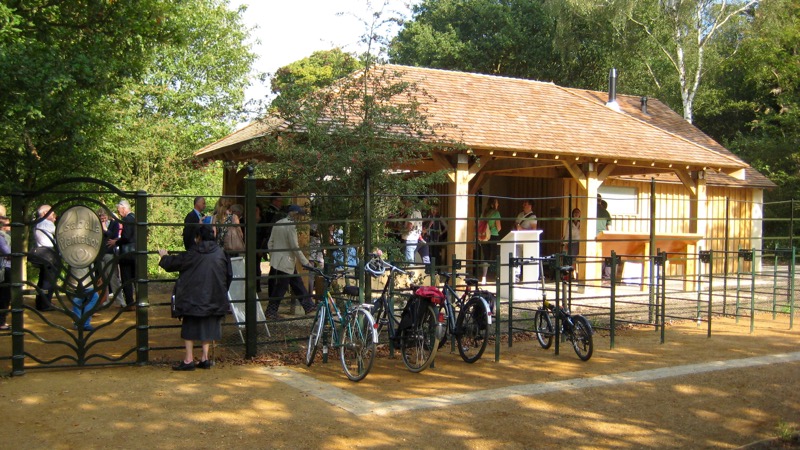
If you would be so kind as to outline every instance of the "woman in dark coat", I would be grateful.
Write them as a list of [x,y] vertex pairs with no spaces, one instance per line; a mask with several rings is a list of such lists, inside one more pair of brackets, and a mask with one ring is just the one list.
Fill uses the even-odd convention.
[[[221,339],[221,320],[228,312],[230,307],[228,291],[232,278],[232,267],[229,259],[216,243],[213,229],[207,224],[196,229],[195,238],[197,244],[184,253],[168,256],[166,250],[158,250],[161,257],[159,265],[168,272],[178,271],[180,274],[176,283],[175,298],[176,315],[182,318],[181,338],[184,339],[186,352],[183,361],[172,368],[176,370],[193,370],[197,367],[207,369],[211,367],[208,355],[211,341]],[[202,341],[202,357],[198,363],[194,362],[193,351],[194,341]]]

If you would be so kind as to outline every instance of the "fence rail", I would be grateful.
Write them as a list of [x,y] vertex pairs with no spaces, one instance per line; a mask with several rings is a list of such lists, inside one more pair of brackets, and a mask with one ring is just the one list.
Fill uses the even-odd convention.
[[[163,210],[190,210],[192,196],[155,195],[120,191],[105,183],[102,189],[55,189],[13,195],[11,277],[0,285],[11,292],[11,304],[0,311],[11,315],[12,331],[0,331],[0,360],[9,363],[13,374],[23,374],[26,369],[80,365],[143,364],[167,358],[183,346],[179,338],[180,323],[170,317],[170,296],[175,278],[157,271],[157,248],[177,247],[184,223]],[[793,220],[767,219],[761,248],[738,248],[741,237],[709,237],[697,252],[659,251],[654,237],[617,239],[637,252],[611,252],[610,256],[584,256],[582,250],[592,242],[564,233],[569,218],[536,214],[544,233],[535,242],[539,250],[535,255],[504,254],[477,240],[476,225],[480,213],[468,218],[440,217],[448,225],[449,236],[427,242],[431,263],[407,262],[417,275],[416,284],[440,285],[435,270],[466,271],[486,281],[484,287],[496,293],[494,339],[496,360],[500,360],[504,341],[510,347],[516,334],[531,332],[533,314],[545,298],[564,305],[588,318],[598,332],[610,335],[610,348],[616,347],[616,330],[623,326],[651,327],[660,333],[659,343],[666,340],[665,328],[672,321],[695,321],[711,335],[714,316],[723,315],[749,321],[752,333],[758,315],[788,316],[793,327],[796,253],[793,247]],[[34,296],[43,290],[27,277],[25,240],[35,222],[26,212],[45,194],[60,198],[52,204],[62,209],[75,204],[104,205],[108,197],[129,198],[135,206],[137,236],[135,253],[136,271],[132,281],[138,295],[136,313],[127,315],[106,306],[71,316],[71,298],[63,301],[63,315],[51,316],[37,312],[31,304]],[[274,321],[258,317],[268,301],[264,287],[279,276],[266,271],[268,264],[261,259],[268,249],[257,240],[272,224],[260,222],[255,205],[266,206],[274,198],[256,194],[254,180],[247,179],[245,195],[234,199],[244,205],[244,274],[235,279],[244,284],[244,297],[232,300],[243,316],[227,315],[219,351],[250,358],[271,352],[297,350],[305,342],[311,321],[297,311],[297,295],[291,294],[285,301],[286,318]],[[325,267],[341,266],[351,270],[365,300],[370,299],[374,283],[361,269],[364,255],[381,246],[393,261],[400,260],[404,243],[391,235],[394,224],[409,222],[407,218],[391,214],[398,199],[381,198],[381,207],[370,207],[371,216],[323,217],[312,215],[309,222],[299,224],[304,251],[313,250],[324,256]],[[645,234],[656,222],[658,230],[669,230],[667,223],[687,222],[679,217],[646,218],[635,214],[613,216],[619,228]],[[89,333],[69,329],[89,314],[100,314],[105,328]],[[516,216],[511,207],[504,207],[500,218],[504,230],[513,227]],[[563,279],[555,260],[577,267],[577,277]],[[451,202],[449,196],[437,194],[414,199],[424,204]],[[292,197],[284,199],[301,203],[314,209],[317,199]],[[547,202],[572,206],[575,197],[542,199]],[[406,279],[400,279],[393,292],[408,296]],[[466,235],[456,236],[454,222],[467,221]],[[741,227],[741,218],[727,218],[723,228]],[[570,256],[561,252],[575,242],[581,250]],[[467,248],[460,258],[454,253],[455,245]],[[315,244],[310,235],[315,227],[321,240]],[[780,236],[772,231],[789,228],[789,236]],[[354,204],[370,203],[370,199],[348,199]],[[108,342],[119,346],[126,342],[124,349],[104,347]],[[522,202],[520,198],[501,198],[506,202]],[[306,280],[313,292],[314,279]],[[80,183],[91,184],[92,180],[77,179]],[[535,277],[527,271],[535,267]],[[534,243],[523,239],[518,244]]]

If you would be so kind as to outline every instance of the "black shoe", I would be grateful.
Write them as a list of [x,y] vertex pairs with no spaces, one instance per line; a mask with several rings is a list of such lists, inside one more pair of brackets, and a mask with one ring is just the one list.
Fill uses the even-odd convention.
[[48,312],[56,310],[56,308],[52,306],[48,306],[50,307],[40,308],[42,309],[37,308],[38,311],[43,312]]
[[210,369],[212,365],[211,361],[210,360],[206,360],[204,361],[198,361],[195,365],[196,368],[205,369]]
[[195,366],[194,362],[186,363],[182,361],[179,365],[173,366],[172,369],[176,371],[191,371],[195,370]]

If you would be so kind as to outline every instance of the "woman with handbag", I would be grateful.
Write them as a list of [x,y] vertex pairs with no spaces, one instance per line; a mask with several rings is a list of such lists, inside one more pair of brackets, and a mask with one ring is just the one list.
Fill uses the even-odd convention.
[[238,205],[234,205],[234,199],[230,197],[221,197],[218,201],[215,208],[213,221],[215,228],[216,240],[219,246],[223,248],[226,253],[235,255],[245,251],[243,234],[238,215],[233,213],[233,209]]
[[[195,236],[196,245],[191,247],[189,251],[174,255],[168,255],[166,250],[160,248],[158,252],[161,257],[159,264],[167,272],[179,272],[174,293],[174,315],[182,319],[181,336],[185,344],[185,354],[183,360],[172,370],[183,371],[190,371],[196,368],[208,369],[212,366],[209,357],[210,342],[221,339],[221,321],[230,309],[228,290],[233,276],[230,260],[216,242],[213,229],[208,225],[202,225],[196,229]],[[201,341],[202,353],[199,362],[195,363],[193,353],[194,341]]]

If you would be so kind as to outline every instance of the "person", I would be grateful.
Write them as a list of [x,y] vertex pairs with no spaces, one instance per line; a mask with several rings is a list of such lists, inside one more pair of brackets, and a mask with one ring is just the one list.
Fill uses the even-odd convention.
[[283,200],[280,193],[274,191],[270,196],[270,202],[267,206],[265,213],[264,222],[269,225],[265,227],[266,233],[265,239],[268,243],[272,230],[272,225],[287,216],[286,215],[282,208],[283,206]]
[[194,198],[194,205],[193,210],[188,213],[184,219],[183,240],[185,250],[188,251],[195,243],[195,230],[198,224],[202,223],[204,216],[204,211],[206,207],[206,201],[204,197],[199,196]]
[[[525,199],[522,204],[523,211],[517,215],[515,223],[515,229],[518,231],[523,231],[536,230],[538,224],[536,215],[532,212],[533,200]],[[516,257],[526,257],[530,255],[525,255],[523,250],[524,246],[523,244],[516,244]],[[515,281],[522,281],[522,267],[515,267]]]
[[[607,209],[607,202],[601,198],[600,194],[597,195],[597,210],[596,229],[597,233],[611,229],[611,216]],[[611,276],[611,263],[610,258],[604,258],[602,272],[602,278],[607,281]]]
[[429,210],[429,213],[423,227],[423,237],[428,243],[430,247],[430,256],[435,258],[435,261],[439,264],[444,263],[442,250],[443,246],[438,244],[445,241],[447,230],[447,225],[441,216],[437,205],[432,205]]
[[235,201],[230,197],[220,197],[216,205],[214,212],[213,224],[215,225],[215,232],[218,245],[222,247],[226,253],[234,255],[244,251],[244,239],[238,216],[231,211]]
[[[109,302],[108,298],[118,292],[121,284],[119,268],[114,259],[115,247],[110,242],[120,236],[120,229],[119,222],[114,219],[110,220],[105,208],[99,208],[96,212],[101,223],[103,244],[100,250],[101,272],[97,275],[102,275],[101,279],[104,286],[101,292],[101,305],[105,305]],[[124,299],[117,299],[121,307],[124,306]]]
[[[322,247],[322,238],[320,233],[318,224],[310,224],[309,239],[309,262],[315,267],[320,268],[324,268],[324,250]],[[322,300],[322,291],[315,289],[318,279],[316,273],[309,271],[308,291],[314,294],[314,298],[317,300]]]
[[256,220],[256,273],[257,277],[256,282],[256,289],[258,293],[262,291],[261,285],[262,271],[261,264],[262,260],[267,261],[267,255],[266,251],[268,243],[267,228],[260,225],[263,221],[262,210],[260,206],[256,204],[256,212],[255,216]]
[[329,245],[334,247],[331,252],[335,270],[343,269],[350,270],[357,266],[358,262],[356,252],[356,248],[353,246],[345,246],[344,232],[343,228],[334,224],[329,224],[329,237],[328,241]]
[[[408,220],[404,221],[403,225],[403,229],[401,237],[404,242],[405,248],[405,260],[410,263],[414,263],[414,255],[419,244],[422,230],[422,220],[421,212],[413,206],[411,200],[406,198],[402,200],[405,216]],[[422,258],[424,263],[425,256]],[[429,256],[428,261],[429,264]]]
[[497,243],[500,239],[501,223],[500,219],[501,217],[499,210],[499,199],[495,198],[490,198],[487,202],[486,206],[481,214],[481,219],[487,221],[490,234],[490,240],[482,244],[481,243],[482,259],[488,262],[482,264],[483,273],[481,282],[485,284],[489,266],[489,261],[495,261],[497,256]]
[[7,217],[7,213],[6,206],[2,204],[0,204],[0,216],[2,216]]
[[523,211],[518,214],[516,218],[516,230],[537,230],[537,219],[536,215],[532,212],[533,200],[524,200],[522,204]]
[[[230,260],[216,242],[214,231],[211,226],[205,224],[195,228],[195,245],[191,246],[189,251],[170,256],[164,248],[157,251],[160,256],[159,266],[169,272],[179,272],[175,290],[175,311],[177,316],[182,318],[181,337],[184,341],[185,353],[181,362],[172,368],[178,371],[190,371],[196,368],[210,369],[212,364],[209,358],[209,351],[212,341],[221,340],[221,321],[230,309],[230,303],[228,299],[228,292],[233,276],[232,266]],[[194,362],[194,341],[201,341],[202,354],[199,362]]]
[[303,208],[297,205],[290,205],[287,217],[278,221],[273,228],[268,245],[270,252],[270,277],[274,280],[274,284],[269,294],[269,300],[265,314],[267,319],[275,320],[280,318],[278,312],[282,298],[290,287],[294,295],[298,296],[306,314],[311,314],[315,312],[316,308],[310,297],[301,277],[297,273],[295,265],[298,260],[305,266],[309,266],[309,261],[299,247],[296,225],[299,216],[303,214]]
[[133,254],[123,253],[123,249],[136,243],[136,222],[134,214],[131,211],[130,203],[126,200],[121,200],[117,205],[117,211],[121,220],[118,224],[120,229],[118,238],[108,239],[109,246],[118,248],[120,253],[119,262],[120,275],[125,304],[123,308],[127,311],[135,311],[136,306],[135,289],[134,285],[136,270],[136,259]]
[[562,238],[564,250],[572,260],[572,265],[575,269],[572,275],[573,278],[577,278],[578,273],[575,258],[579,252],[581,233],[581,210],[578,208],[574,208],[571,212],[571,216],[565,225]]
[[89,268],[74,268],[70,267],[69,276],[67,281],[75,291],[74,292],[75,296],[72,300],[72,309],[75,319],[74,329],[82,328],[85,331],[93,331],[94,329],[91,324],[91,320],[92,314],[87,314],[94,309],[99,299],[99,294],[96,287],[86,284],[89,272]]
[[[264,239],[266,252],[264,254],[266,259],[270,259],[269,246],[269,239],[270,239],[274,224],[285,217],[287,216],[283,210],[283,199],[280,193],[276,192],[272,192],[269,197],[270,201],[266,208],[265,212],[264,221],[267,226],[264,227],[265,233]],[[272,276],[268,276],[267,281],[267,291],[269,297],[274,290],[275,279]],[[270,267],[269,275],[274,273]]]
[[[34,228],[34,233],[35,247],[45,247],[54,250],[55,246],[55,236],[57,215],[50,205],[44,204],[37,209],[37,215],[40,219],[36,224]],[[53,286],[58,269],[48,264],[43,264],[39,266],[39,279],[37,283],[37,291],[35,303],[36,309],[43,312],[55,310],[52,304]]]
[[604,199],[603,201],[601,197],[598,193],[597,200],[597,212],[596,229],[597,233],[602,231],[606,231],[611,229],[611,216],[607,209],[608,204]]
[[3,273],[2,281],[0,281],[0,331],[8,331],[10,328],[7,322],[8,309],[10,305],[11,295],[11,285],[10,281],[11,275],[11,253],[10,222],[8,218],[0,214],[0,269]]

